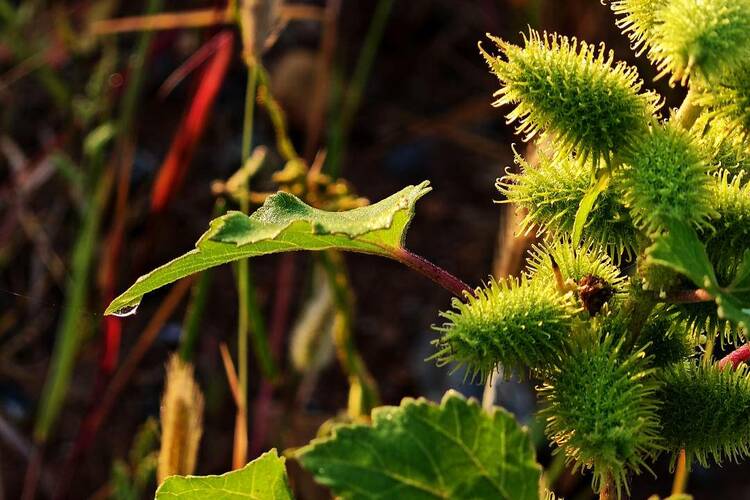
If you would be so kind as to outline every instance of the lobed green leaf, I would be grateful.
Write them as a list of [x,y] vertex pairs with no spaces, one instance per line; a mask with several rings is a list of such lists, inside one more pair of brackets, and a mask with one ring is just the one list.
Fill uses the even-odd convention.
[[511,414],[500,408],[485,412],[476,401],[467,399],[453,391],[448,391],[439,405],[420,399],[405,398],[399,407],[380,407],[373,410],[372,425],[349,425],[337,427],[329,437],[317,439],[295,453],[304,468],[313,473],[317,481],[330,487],[338,498],[346,500],[397,498],[406,500],[456,498],[489,498],[501,500],[538,500],[541,468],[537,463],[529,435],[520,427]]

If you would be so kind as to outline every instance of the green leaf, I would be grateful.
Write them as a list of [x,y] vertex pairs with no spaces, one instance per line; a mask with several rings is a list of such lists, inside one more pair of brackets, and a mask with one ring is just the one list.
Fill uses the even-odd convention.
[[261,208],[249,216],[239,212],[231,212],[212,221],[209,229],[198,241],[195,249],[141,277],[135,283],[108,306],[105,315],[123,315],[132,314],[144,294],[199,271],[244,258],[289,251],[338,249],[390,257],[401,248],[407,228],[413,216],[416,201],[430,191],[429,183],[425,181],[419,185],[407,187],[395,194],[375,204],[343,212],[326,212],[309,206],[293,195],[281,192],[269,197]]
[[651,247],[647,249],[647,255],[650,262],[666,266],[690,278],[696,286],[708,288],[712,286],[718,286],[715,274],[704,245],[693,228],[688,224],[681,221],[672,220],[669,224],[669,232],[659,236]]
[[276,450],[272,449],[246,465],[244,468],[221,475],[197,476],[172,476],[167,478],[156,491],[155,500],[166,500],[174,498],[179,498],[187,500],[207,498],[229,500],[235,499],[282,500],[291,500],[293,497],[287,481],[285,466],[285,458],[279,457]]
[[719,317],[733,321],[739,324],[750,332],[750,250],[746,250],[742,261],[732,282],[729,286],[716,296],[716,302],[719,307],[718,312]]
[[576,247],[580,242],[584,227],[589,215],[592,210],[597,199],[602,192],[609,186],[610,174],[605,171],[591,186],[580,202],[578,209],[576,213],[573,227],[572,238],[573,243]]
[[509,413],[497,407],[487,414],[474,400],[467,400],[455,391],[448,391],[439,405],[420,399],[405,398],[399,407],[378,407],[372,413],[372,425],[349,425],[336,428],[330,437],[317,439],[295,453],[303,466],[314,474],[317,481],[330,487],[337,496],[347,500],[384,498],[415,499],[446,498],[466,498],[508,500],[538,500],[541,468],[536,462],[530,438]]
[[660,236],[646,252],[651,262],[669,267],[691,279],[696,286],[704,288],[713,295],[718,306],[718,316],[736,323],[750,331],[750,251],[746,251],[743,261],[739,267],[734,279],[728,287],[722,288],[717,281],[716,275],[706,252],[705,246],[691,226],[683,222],[672,221],[669,225],[669,232]]

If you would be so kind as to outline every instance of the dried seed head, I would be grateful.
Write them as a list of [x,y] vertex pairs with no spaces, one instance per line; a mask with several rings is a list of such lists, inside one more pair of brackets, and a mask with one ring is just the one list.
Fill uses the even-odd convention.
[[175,475],[188,475],[194,472],[202,430],[202,421],[204,401],[200,389],[194,379],[192,365],[183,361],[175,354],[170,359],[167,366],[166,385],[162,401],[161,414],[162,440],[159,456],[157,474],[159,484],[168,476]]

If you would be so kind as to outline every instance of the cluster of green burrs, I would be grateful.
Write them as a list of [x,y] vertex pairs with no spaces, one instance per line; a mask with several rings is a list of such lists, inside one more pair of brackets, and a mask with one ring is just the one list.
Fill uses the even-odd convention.
[[611,52],[572,38],[530,31],[519,46],[491,36],[492,49],[479,48],[500,83],[495,106],[512,106],[507,116],[526,140],[534,140],[538,155],[533,163],[516,154],[517,169],[497,181],[503,198],[523,212],[520,231],[541,235],[545,242],[533,250],[526,273],[517,279],[493,280],[443,314],[434,359],[464,367],[468,376],[483,378],[500,368],[504,374],[530,375],[542,381],[540,399],[548,436],[576,469],[592,469],[595,490],[627,491],[629,474],[643,471],[663,451],[677,456],[683,449],[688,461],[735,460],[750,456],[750,378],[747,370],[716,362],[712,353],[714,342],[745,343],[750,323],[750,187],[747,170],[750,163],[750,0],[619,0],[610,4],[637,54],[646,53],[659,75],[687,87],[687,97],[679,110],[660,110],[661,97],[645,89],[635,69],[615,60]]

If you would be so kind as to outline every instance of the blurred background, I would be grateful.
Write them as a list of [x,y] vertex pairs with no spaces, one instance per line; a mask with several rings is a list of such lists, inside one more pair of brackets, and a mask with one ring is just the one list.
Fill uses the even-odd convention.
[[[487,32],[518,43],[529,26],[606,44],[620,58],[637,65],[648,87],[659,89],[669,106],[679,102],[683,92],[652,81],[655,71],[630,51],[607,6],[587,0],[376,0],[262,1],[271,13],[257,16],[253,33],[241,35],[226,3],[207,1],[88,1],[0,0],[0,498],[151,498],[155,489],[154,454],[167,359],[175,350],[192,363],[205,400],[202,438],[195,473],[216,474],[232,469],[236,408],[227,378],[227,358],[237,358],[237,290],[232,266],[221,267],[194,280],[149,293],[136,314],[125,318],[102,317],[105,306],[140,275],[191,249],[212,218],[225,210],[259,206],[267,192],[285,189],[304,194],[309,203],[336,210],[382,199],[407,185],[430,179],[434,190],[419,202],[406,246],[475,286],[492,274],[516,273],[528,239],[512,239],[513,212],[498,204],[494,182],[512,163],[512,143],[525,147],[491,102],[497,85],[476,48]],[[353,420],[372,403],[395,404],[408,395],[438,400],[449,387],[481,399],[483,388],[424,361],[433,353],[431,327],[450,304],[450,294],[397,263],[350,253],[332,263],[348,278],[350,328],[343,339],[325,317],[335,307],[320,270],[324,262],[304,253],[257,258],[251,262],[250,327],[252,340],[248,378],[249,460],[270,447],[288,449],[308,443],[324,422]],[[566,472],[560,459],[555,460],[534,417],[533,382],[497,384],[496,402],[515,412],[537,438],[539,459],[549,466],[557,494],[566,498],[593,498],[587,478]],[[252,178],[251,191],[232,191],[227,181],[242,165],[248,58],[260,62],[251,143],[269,148],[263,165]],[[739,466],[693,470],[688,489],[698,498],[750,498],[750,483]],[[632,498],[668,493],[671,483],[668,459],[656,465],[657,481],[649,473],[634,479]],[[330,497],[290,460],[291,481],[299,499]],[[352,409],[353,385],[366,394]]]

